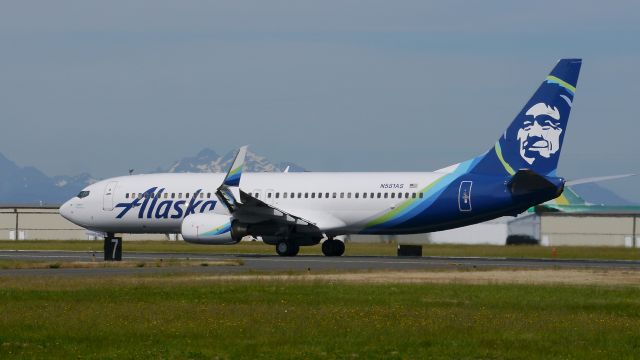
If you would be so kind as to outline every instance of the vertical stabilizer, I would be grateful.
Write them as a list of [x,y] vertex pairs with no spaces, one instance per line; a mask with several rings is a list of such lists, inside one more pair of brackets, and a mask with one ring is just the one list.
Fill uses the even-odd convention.
[[564,137],[566,133],[569,116],[572,107],[581,65],[581,59],[562,59],[557,64],[499,139],[488,153],[476,159],[473,171],[477,173],[514,175],[519,169],[528,169],[542,175],[555,175]]

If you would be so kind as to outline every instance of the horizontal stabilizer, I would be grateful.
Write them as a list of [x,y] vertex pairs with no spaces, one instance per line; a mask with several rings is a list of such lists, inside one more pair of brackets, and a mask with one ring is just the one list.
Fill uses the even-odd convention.
[[521,169],[516,172],[508,183],[507,186],[511,193],[516,196],[523,195],[546,190],[551,190],[556,189],[556,186],[544,177],[529,169]]
[[568,181],[567,181],[566,185],[569,186],[577,185],[582,184],[600,182],[610,180],[619,179],[638,175],[636,174],[624,174],[620,175],[616,175],[597,177],[579,179]]

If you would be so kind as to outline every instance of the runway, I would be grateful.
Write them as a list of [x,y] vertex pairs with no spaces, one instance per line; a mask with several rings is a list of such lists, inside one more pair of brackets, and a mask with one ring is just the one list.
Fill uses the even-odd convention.
[[[408,271],[436,269],[546,269],[560,268],[565,269],[597,269],[640,270],[640,261],[612,260],[574,260],[468,257],[407,257],[385,256],[352,256],[334,257],[312,256],[281,257],[276,255],[226,254],[203,254],[128,252],[123,255],[123,261],[148,262],[170,260],[194,260],[194,266],[132,267],[68,268],[24,269],[0,269],[0,276],[33,275],[49,275],[92,276],[165,273],[189,273],[232,274],[282,272],[341,271],[379,271],[383,270]],[[93,261],[102,262],[102,253],[81,251],[0,251],[0,260],[59,262]],[[200,262],[225,260],[238,260],[243,265],[203,266],[196,265]]]

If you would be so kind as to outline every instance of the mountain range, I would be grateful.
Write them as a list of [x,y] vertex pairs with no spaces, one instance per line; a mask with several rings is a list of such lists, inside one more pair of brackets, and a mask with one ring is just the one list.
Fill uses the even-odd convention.
[[[0,204],[26,204],[53,205],[62,203],[76,194],[84,187],[99,180],[87,173],[71,176],[48,176],[36,168],[31,166],[21,167],[0,153]],[[175,162],[168,168],[158,167],[150,173],[163,172],[225,172],[231,164],[235,154],[235,150],[221,156],[211,149],[205,148],[194,156],[185,157]],[[272,162],[264,156],[259,155],[249,151],[246,156],[245,165],[248,172],[282,172],[288,167],[290,172],[300,172],[306,170],[300,166],[290,162]]]
[[[22,167],[0,154],[0,204],[29,204],[54,205],[62,203],[76,194],[84,187],[99,180],[87,173],[83,173],[73,176],[48,176],[36,168],[30,166]],[[152,171],[147,171],[152,173],[163,172],[225,172],[230,166],[235,154],[235,150],[220,156],[213,149],[206,148],[193,156],[187,156],[175,162],[168,168],[159,167]],[[592,183],[574,186],[573,189],[588,202],[596,204],[618,205],[623,206],[636,205],[613,192],[597,184]],[[302,166],[289,162],[273,162],[265,157],[248,151],[245,164],[247,172],[282,172],[289,166],[289,171],[294,172],[306,171]]]

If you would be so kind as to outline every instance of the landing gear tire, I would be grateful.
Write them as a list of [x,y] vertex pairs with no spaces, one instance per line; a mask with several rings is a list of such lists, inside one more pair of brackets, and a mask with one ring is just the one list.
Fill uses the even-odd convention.
[[339,256],[343,255],[345,250],[345,246],[343,242],[338,240],[329,239],[329,240],[324,241],[322,245],[322,251],[325,256]]
[[297,243],[290,241],[280,241],[276,246],[276,251],[278,255],[283,256],[295,256],[298,254],[299,250],[299,246]]

